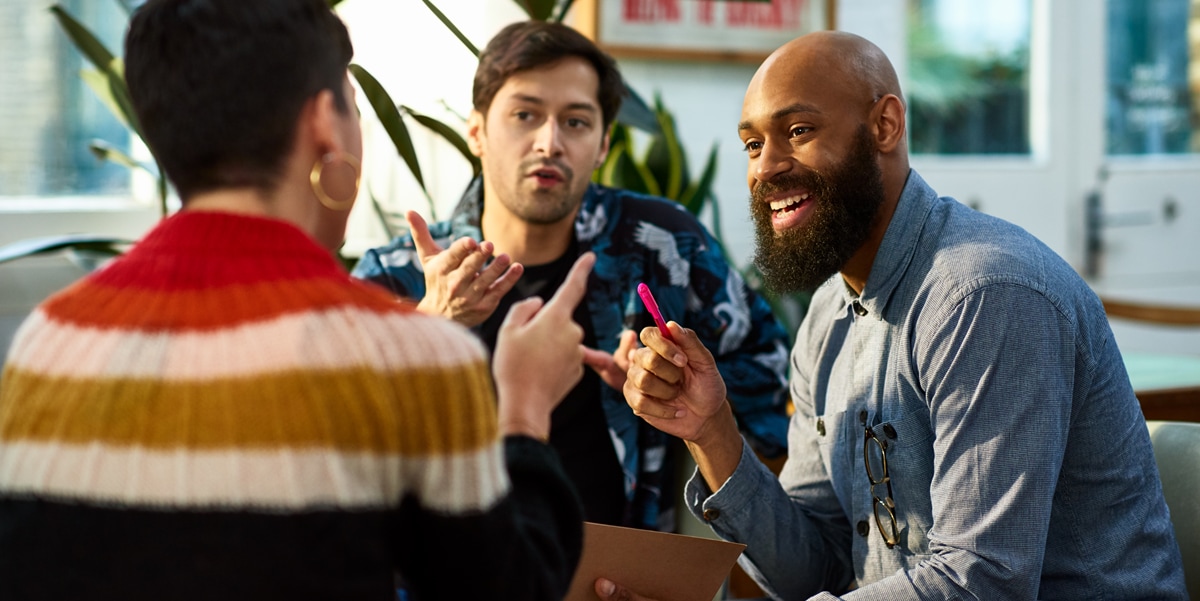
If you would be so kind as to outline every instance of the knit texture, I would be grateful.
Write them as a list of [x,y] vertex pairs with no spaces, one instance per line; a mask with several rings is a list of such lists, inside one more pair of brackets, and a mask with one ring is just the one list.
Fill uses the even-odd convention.
[[152,598],[391,598],[393,568],[420,582],[421,562],[396,548],[426,544],[403,536],[438,535],[428,524],[451,524],[450,533],[484,519],[490,532],[520,529],[506,500],[510,488],[485,349],[468,331],[450,321],[423,315],[371,285],[352,280],[333,257],[302,232],[281,220],[186,210],[164,221],[128,253],[41,304],[18,331],[0,382],[0,597]]

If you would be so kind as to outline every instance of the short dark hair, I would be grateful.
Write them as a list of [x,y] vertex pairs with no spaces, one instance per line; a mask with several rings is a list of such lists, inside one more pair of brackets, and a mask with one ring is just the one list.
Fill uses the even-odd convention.
[[605,129],[616,119],[625,90],[625,85],[613,59],[581,33],[562,23],[528,20],[513,23],[505,27],[492,38],[481,53],[473,84],[473,103],[476,110],[485,115],[500,88],[514,74],[548,65],[571,55],[586,59],[594,68],[599,78],[598,99]]
[[274,188],[293,141],[295,124],[305,103],[322,90],[331,90],[339,112],[350,110],[342,86],[353,51],[346,27],[330,9],[327,0],[149,0],[134,12],[125,41],[125,76],[142,136],[183,200],[199,192],[235,187]]

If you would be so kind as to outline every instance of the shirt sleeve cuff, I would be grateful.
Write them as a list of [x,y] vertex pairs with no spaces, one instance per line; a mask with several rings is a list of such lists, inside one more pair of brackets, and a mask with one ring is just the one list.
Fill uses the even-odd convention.
[[760,462],[748,443],[743,439],[742,455],[734,472],[716,492],[710,491],[698,469],[694,471],[685,488],[685,502],[690,512],[698,519],[717,529],[727,532],[731,529],[736,529],[734,518],[740,515],[751,517],[748,508],[759,496],[759,492],[766,487],[778,485],[776,476]]

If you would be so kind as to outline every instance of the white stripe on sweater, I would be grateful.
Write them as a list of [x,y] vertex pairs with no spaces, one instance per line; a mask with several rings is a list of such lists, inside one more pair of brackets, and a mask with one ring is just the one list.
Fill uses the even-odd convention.
[[248,377],[294,370],[366,368],[382,372],[457,366],[487,358],[482,344],[461,326],[445,319],[423,315],[383,314],[351,307],[332,310],[295,313],[264,321],[244,323],[225,329],[145,332],[75,325],[50,318],[42,309],[34,310],[15,338],[8,358],[12,366],[40,375],[79,378],[151,378],[169,381],[199,381],[223,378]]
[[342,452],[320,449],[177,451],[149,450],[141,447],[20,442],[0,443],[0,494],[45,496],[128,507],[281,511],[320,508],[365,509],[396,507],[405,494],[413,494],[427,509],[452,514],[480,512],[490,508],[506,494],[510,487],[499,442],[474,452],[423,457]]

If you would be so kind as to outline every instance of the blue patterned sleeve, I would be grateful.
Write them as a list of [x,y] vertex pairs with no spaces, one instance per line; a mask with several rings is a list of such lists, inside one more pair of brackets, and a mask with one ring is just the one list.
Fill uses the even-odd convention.
[[399,296],[419,300],[424,296],[425,290],[424,274],[411,237],[406,235],[397,238],[387,245],[366,251],[356,264],[351,272],[353,277],[372,282],[381,286]]
[[691,263],[693,289],[706,288],[689,307],[686,324],[693,328],[707,348],[713,352],[718,368],[726,383],[728,396],[742,432],[753,449],[769,459],[786,453],[788,424],[787,399],[788,336],[763,297],[749,288],[739,271],[727,263],[721,246],[706,230],[702,230],[706,239],[704,244],[698,247]]

